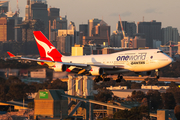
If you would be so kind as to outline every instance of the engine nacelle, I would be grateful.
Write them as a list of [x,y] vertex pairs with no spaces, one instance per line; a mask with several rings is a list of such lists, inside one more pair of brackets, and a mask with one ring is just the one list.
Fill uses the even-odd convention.
[[67,66],[61,63],[55,63],[54,66],[48,67],[55,70],[53,71],[59,72],[63,72],[67,70]]
[[102,75],[104,73],[104,69],[99,67],[92,67],[90,71],[88,71],[92,74],[90,75]]

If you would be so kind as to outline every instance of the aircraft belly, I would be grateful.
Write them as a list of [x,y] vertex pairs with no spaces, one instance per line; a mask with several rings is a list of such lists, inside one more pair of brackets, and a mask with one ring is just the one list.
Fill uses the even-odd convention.
[[124,69],[108,69],[104,70],[105,72],[105,74],[116,74],[128,72],[132,72],[130,70]]

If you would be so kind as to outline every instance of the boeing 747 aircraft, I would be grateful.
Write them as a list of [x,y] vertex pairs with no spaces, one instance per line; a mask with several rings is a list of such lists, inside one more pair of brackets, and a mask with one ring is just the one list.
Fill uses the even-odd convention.
[[[109,54],[95,55],[73,56],[63,56],[50,42],[44,35],[41,31],[33,31],[34,35],[38,48],[40,54],[40,58],[38,59],[33,59],[29,58],[19,57],[18,58],[9,52],[7,53],[13,58],[39,62],[38,63],[38,64],[43,65],[49,65],[47,66],[55,71],[63,72],[64,71],[70,72],[82,75],[104,76],[109,75],[117,74],[119,79],[122,79],[122,73],[129,72],[144,72],[144,71],[148,72],[154,70],[159,71],[157,70],[168,65],[174,60],[162,51],[158,49],[153,49],[131,50],[125,50],[120,52]],[[159,77],[157,73],[157,78]]]

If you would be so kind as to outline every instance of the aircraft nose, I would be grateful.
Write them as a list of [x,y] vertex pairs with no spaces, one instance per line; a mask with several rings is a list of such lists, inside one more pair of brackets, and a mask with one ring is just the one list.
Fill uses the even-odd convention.
[[175,62],[170,56],[168,59],[169,63],[171,63]]

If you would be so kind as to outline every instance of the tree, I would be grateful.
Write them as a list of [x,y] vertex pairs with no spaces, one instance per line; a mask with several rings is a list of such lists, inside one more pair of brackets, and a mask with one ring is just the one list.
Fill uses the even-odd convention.
[[177,88],[178,86],[178,84],[174,82],[171,82],[169,85],[170,89]]
[[141,91],[136,91],[138,92],[134,91],[133,90],[131,98],[134,100],[139,101],[137,102],[141,102],[143,98],[147,97],[146,96],[145,93]]
[[174,97],[172,93],[170,92],[165,92],[167,93],[162,93],[162,102],[164,106],[163,108],[166,109],[174,109],[175,105],[176,105]]
[[157,109],[162,107],[162,102],[161,93],[157,90],[149,90],[147,93],[147,97],[149,100],[149,104],[151,108],[150,109],[154,110],[158,110]]
[[180,120],[180,105],[176,105],[174,109],[174,113],[177,119],[178,120]]
[[10,88],[7,95],[8,98],[6,99],[12,100],[16,100],[23,99],[27,97],[26,92],[24,88],[28,86],[24,83],[17,83],[19,84],[14,84],[10,85]]
[[9,85],[13,84],[22,83],[20,79],[18,77],[14,76],[10,76],[6,81],[6,84]]
[[5,84],[6,81],[7,80],[1,77],[0,78],[0,84]]
[[112,99],[112,96],[113,94],[110,90],[102,89],[98,91],[98,94],[94,95],[94,99],[98,101],[104,102],[108,102],[107,101]]
[[113,118],[116,119],[127,119],[131,116],[131,112],[126,109],[127,110],[120,110],[114,113]]
[[7,94],[9,90],[9,86],[5,85],[0,85],[0,101],[6,101],[7,99]]
[[62,82],[61,80],[57,79],[52,82],[54,83],[48,83],[48,84],[47,88],[50,89],[60,89],[67,90],[67,82]]

